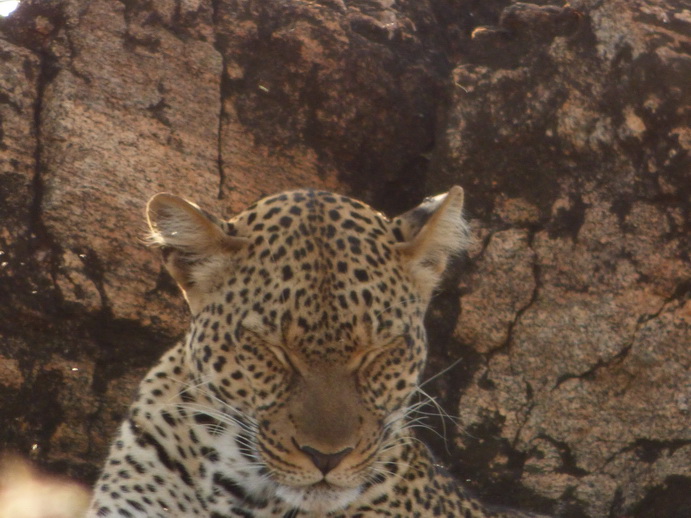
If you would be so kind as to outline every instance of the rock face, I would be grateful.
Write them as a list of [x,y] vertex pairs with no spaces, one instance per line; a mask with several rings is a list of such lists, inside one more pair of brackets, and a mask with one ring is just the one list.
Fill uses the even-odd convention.
[[169,191],[191,198],[213,212],[229,215],[263,194],[311,185],[348,193],[395,214],[427,195],[463,184],[477,240],[469,258],[457,265],[429,313],[430,345],[429,378],[449,368],[426,385],[456,420],[445,422],[447,445],[426,437],[447,466],[486,500],[569,517],[685,517],[691,515],[691,369],[690,165],[689,96],[691,11],[683,0],[632,0],[545,2],[419,0],[411,1],[152,0],[147,2],[96,0],[24,0],[18,11],[0,24],[0,420],[0,447],[33,458],[46,469],[91,483],[111,437],[143,372],[184,332],[188,318],[177,290],[143,242],[143,205],[154,192]]

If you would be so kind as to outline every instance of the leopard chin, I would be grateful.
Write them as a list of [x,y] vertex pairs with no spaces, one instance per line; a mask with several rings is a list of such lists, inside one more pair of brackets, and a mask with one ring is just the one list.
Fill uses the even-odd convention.
[[281,485],[276,490],[276,495],[287,504],[294,508],[313,513],[317,516],[323,516],[329,513],[341,510],[357,499],[361,492],[361,488],[341,488],[322,481],[316,484],[310,486],[299,488]]

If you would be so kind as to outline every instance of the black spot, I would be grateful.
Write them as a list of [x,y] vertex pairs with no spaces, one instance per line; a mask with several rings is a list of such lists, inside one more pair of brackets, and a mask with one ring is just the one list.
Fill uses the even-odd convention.
[[397,242],[402,242],[404,241],[404,237],[399,227],[395,227],[393,230],[393,233],[395,238]]
[[388,500],[388,496],[385,494],[384,494],[379,497],[373,500],[372,503],[372,504],[376,505],[380,505],[384,503]]
[[218,356],[216,361],[213,363],[213,367],[215,371],[220,373],[223,368],[223,366],[227,361],[225,357],[223,356]]
[[303,329],[303,330],[308,331],[310,330],[310,327],[306,320],[302,317],[299,317],[297,321],[297,325]]
[[174,418],[165,410],[161,412],[161,415],[166,423],[171,427],[175,427],[177,423],[176,422]]
[[144,507],[139,503],[135,501],[131,500],[126,500],[126,503],[131,507],[138,511],[144,511]]
[[271,218],[282,210],[278,207],[272,207],[268,212],[264,214],[263,219],[267,220]]
[[267,205],[274,204],[274,203],[283,202],[288,200],[288,196],[284,193],[285,194],[280,194],[267,199],[263,202]]
[[355,269],[354,272],[356,278],[361,282],[365,282],[369,280],[369,278],[368,274],[365,270],[361,269]]
[[369,265],[376,268],[378,265],[377,261],[371,256],[367,254],[365,258]]
[[217,462],[220,458],[218,453],[216,449],[207,447],[203,445],[200,451],[203,457],[207,459],[211,462],[213,463]]
[[195,413],[193,417],[194,421],[199,424],[206,425],[217,425],[220,423],[210,416],[206,414],[202,413]]
[[372,296],[370,291],[366,289],[362,291],[362,296],[365,302],[365,303],[368,307],[372,305]]
[[351,217],[362,221],[369,225],[372,225],[372,220],[354,211],[351,211],[350,214]]
[[244,502],[248,497],[248,496],[244,489],[234,480],[221,474],[220,472],[216,472],[213,476],[213,482],[224,490],[238,499]]
[[156,452],[159,460],[165,467],[171,471],[177,471],[182,481],[188,486],[192,486],[192,479],[184,466],[178,462],[173,462],[161,444],[151,435],[147,433],[144,433],[130,420],[130,427],[133,434],[136,438],[137,443],[142,447],[152,447]]
[[347,230],[354,230],[355,232],[362,233],[365,231],[365,228],[360,225],[359,225],[354,221],[350,219],[347,219],[342,223],[341,227]]
[[275,252],[272,257],[273,262],[274,261],[278,261],[279,260],[287,254],[287,250],[284,246],[280,246]]
[[355,255],[360,255],[362,252],[360,239],[350,236],[348,240],[350,244],[350,248],[351,252]]
[[293,273],[291,268],[289,265],[285,265],[282,270],[282,275],[283,281],[287,281],[291,279],[293,277]]
[[280,218],[279,223],[282,227],[287,228],[292,224],[292,218],[291,218],[288,216],[284,216]]
[[342,261],[339,261],[337,264],[337,270],[341,273],[346,273],[348,269],[347,263]]

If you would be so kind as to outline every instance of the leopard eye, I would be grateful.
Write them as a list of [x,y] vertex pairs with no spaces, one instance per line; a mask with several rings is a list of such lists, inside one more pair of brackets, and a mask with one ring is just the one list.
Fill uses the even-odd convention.
[[351,359],[348,367],[351,372],[363,372],[380,357],[395,348],[405,344],[405,336],[399,336],[388,342],[384,345],[367,351],[362,351]]
[[272,340],[268,339],[251,327],[241,325],[242,332],[245,336],[245,342],[249,344],[242,348],[247,351],[252,350],[256,354],[263,356],[266,362],[268,360],[267,355],[276,360],[276,363],[288,373],[301,373],[300,369],[297,363],[293,360],[285,349],[279,345],[275,344]]
[[302,374],[296,363],[291,359],[289,354],[283,348],[278,346],[274,346],[266,344],[266,346],[286,370],[293,373]]

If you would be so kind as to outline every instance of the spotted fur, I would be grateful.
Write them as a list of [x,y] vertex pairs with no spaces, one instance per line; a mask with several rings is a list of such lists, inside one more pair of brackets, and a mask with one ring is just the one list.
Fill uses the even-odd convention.
[[228,221],[220,221],[188,202],[168,194],[157,195],[149,202],[148,215],[153,241],[161,248],[166,266],[183,290],[192,312],[192,324],[185,340],[170,350],[146,376],[114,443],[95,492],[88,516],[93,517],[397,517],[495,517],[436,466],[426,448],[413,438],[410,427],[411,402],[427,355],[423,318],[432,293],[451,256],[464,250],[469,236],[462,215],[463,191],[457,186],[447,194],[426,200],[421,206],[392,221],[362,203],[340,195],[309,190],[289,192],[264,199]]

